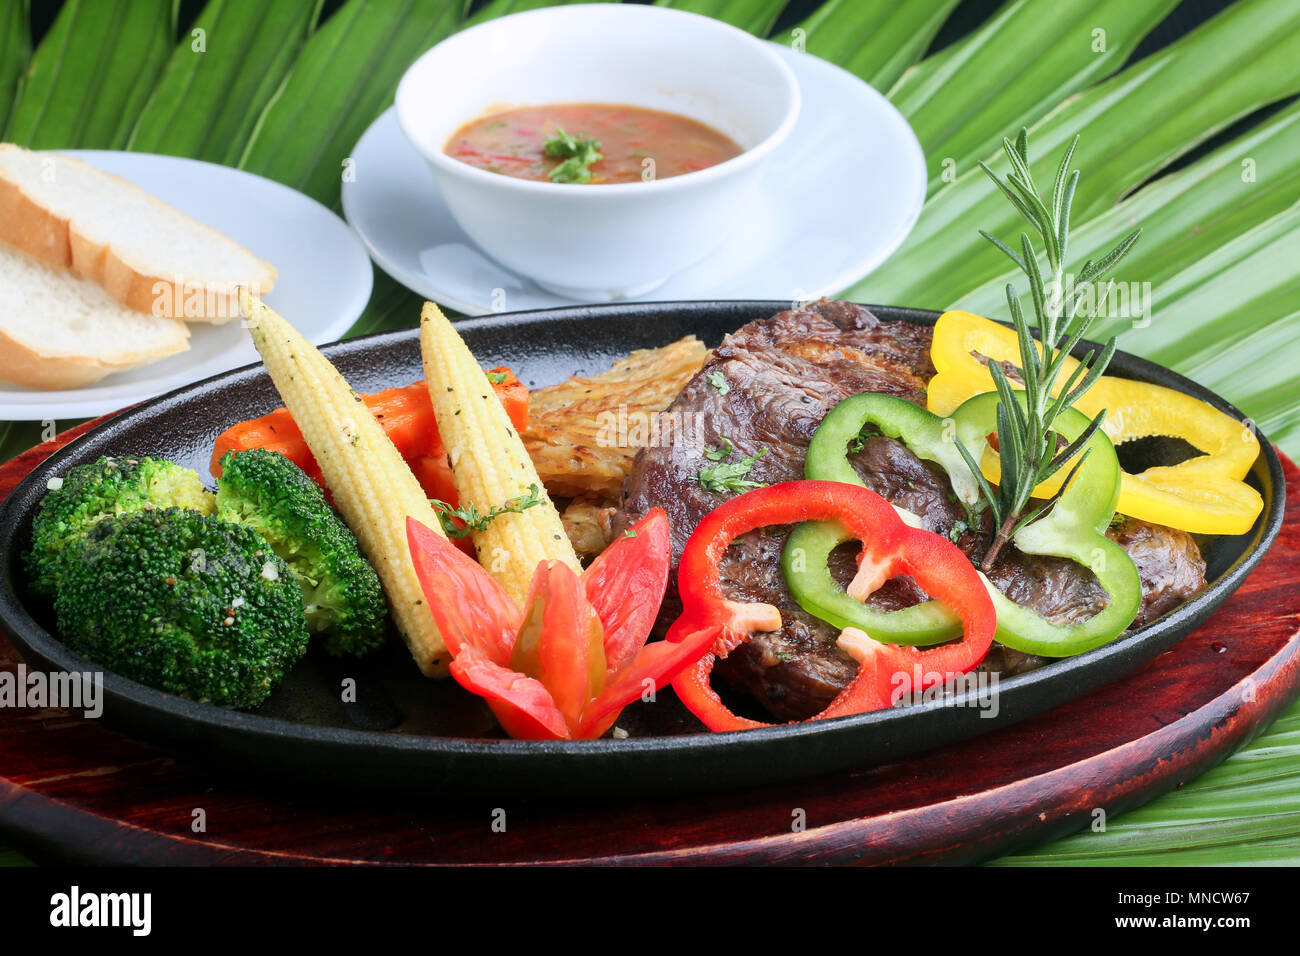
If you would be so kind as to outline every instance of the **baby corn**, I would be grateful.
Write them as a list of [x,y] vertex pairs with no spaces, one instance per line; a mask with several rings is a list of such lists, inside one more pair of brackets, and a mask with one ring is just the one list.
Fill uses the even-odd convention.
[[581,573],[581,567],[558,513],[550,499],[520,437],[496,397],[485,374],[463,340],[435,304],[426,301],[421,314],[421,347],[427,383],[440,434],[448,451],[454,482],[462,508],[472,505],[484,514],[537,490],[542,502],[517,512],[498,515],[472,536],[481,564],[523,606],[535,570],[540,561],[559,560]]
[[442,535],[441,523],[413,474],[362,400],[330,362],[283,318],[241,290],[241,305],[255,344],[274,383],[317,462],[335,502],[379,576],[387,596],[394,619],[421,672],[428,676],[446,675],[451,658],[428,610],[409,552],[405,530],[408,515]]

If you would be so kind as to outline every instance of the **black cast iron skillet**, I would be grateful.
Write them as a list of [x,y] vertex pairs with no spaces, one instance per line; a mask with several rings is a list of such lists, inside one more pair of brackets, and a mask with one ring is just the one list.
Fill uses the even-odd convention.
[[[1264,497],[1264,510],[1249,534],[1202,539],[1209,587],[1203,594],[1142,629],[1102,648],[999,682],[996,714],[974,694],[834,720],[723,734],[708,733],[668,692],[628,708],[619,722],[630,738],[551,743],[504,740],[484,704],[452,682],[422,679],[398,641],[365,662],[343,662],[310,652],[264,706],[248,714],[187,701],[110,673],[104,674],[104,723],[191,759],[213,761],[281,779],[386,790],[452,793],[508,792],[515,795],[638,794],[713,789],[798,778],[898,758],[1010,724],[1098,688],[1145,663],[1195,628],[1223,603],[1263,555],[1281,527],[1285,493],[1280,461],[1262,435],[1262,453],[1248,478]],[[250,366],[182,388],[117,416],[50,457],[21,483],[0,508],[0,624],[34,668],[93,672],[95,665],[66,649],[55,632],[49,606],[26,590],[21,558],[29,543],[31,517],[51,478],[102,455],[148,455],[171,458],[206,475],[214,438],[230,425],[276,408],[281,401],[261,366]],[[571,374],[596,373],[634,348],[658,347],[692,332],[712,346],[747,321],[789,308],[783,301],[719,301],[597,306],[520,313],[465,320],[458,326],[484,367],[506,363],[531,388],[553,383]],[[378,390],[422,378],[416,329],[353,339],[323,349],[359,392]],[[1118,352],[1109,373],[1180,389],[1238,418],[1242,413],[1207,390],[1166,369]],[[880,318],[932,325],[938,312],[873,306]],[[339,687],[346,676],[357,680],[357,703],[343,703]]]

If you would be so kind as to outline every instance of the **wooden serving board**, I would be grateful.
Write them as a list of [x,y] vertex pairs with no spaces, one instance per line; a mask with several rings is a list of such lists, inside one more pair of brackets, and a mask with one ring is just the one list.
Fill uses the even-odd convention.
[[[1300,503],[1293,494],[1282,531],[1265,559],[1210,621],[1133,676],[1027,721],[930,754],[867,769],[745,791],[616,803],[554,805],[514,801],[508,792],[481,802],[454,804],[348,795],[346,779],[334,792],[277,786],[206,767],[138,743],[68,711],[0,708],[0,833],[37,859],[124,863],[710,863],[964,863],[988,859],[1095,825],[1190,780],[1246,743],[1300,692]],[[92,421],[0,467],[0,498],[51,452],[97,423]],[[0,670],[15,670],[21,658],[0,634]],[[1283,458],[1288,486],[1300,487],[1300,470]]]

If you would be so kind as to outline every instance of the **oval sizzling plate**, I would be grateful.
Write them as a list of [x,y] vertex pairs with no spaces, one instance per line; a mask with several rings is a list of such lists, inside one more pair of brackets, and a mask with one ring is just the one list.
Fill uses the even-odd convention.
[[[1100,649],[999,681],[996,713],[968,692],[946,700],[826,721],[723,734],[710,734],[668,693],[628,708],[619,722],[630,738],[572,742],[526,742],[503,739],[485,705],[452,682],[423,679],[397,640],[373,658],[355,663],[311,651],[266,704],[254,712],[243,713],[192,702],[105,672],[103,720],[109,725],[183,755],[244,767],[281,778],[381,789],[561,796],[567,793],[632,794],[713,789],[809,776],[901,757],[1015,722],[1097,688],[1142,665],[1201,623],[1227,598],[1264,554],[1280,527],[1285,496],[1281,465],[1271,445],[1261,437],[1262,453],[1249,479],[1262,493],[1266,507],[1248,535],[1203,539],[1209,589],[1147,627]],[[30,539],[31,518],[50,478],[106,454],[168,457],[205,475],[215,437],[230,425],[281,405],[261,366],[250,366],[181,389],[121,414],[53,455],[22,482],[0,508],[0,622],[32,666],[49,670],[94,671],[96,666],[71,652],[55,635],[49,606],[26,591],[21,559]],[[784,301],[727,301],[594,306],[501,315],[463,321],[458,327],[484,366],[509,365],[530,388],[600,371],[632,349],[656,347],[693,333],[712,346],[741,325],[789,307]],[[373,391],[422,377],[416,329],[339,342],[323,350],[359,391]],[[1233,406],[1181,376],[1125,353],[1116,353],[1110,373],[1178,388],[1242,419]],[[932,325],[938,312],[872,306],[880,318]],[[342,703],[341,681],[356,679],[357,703]]]

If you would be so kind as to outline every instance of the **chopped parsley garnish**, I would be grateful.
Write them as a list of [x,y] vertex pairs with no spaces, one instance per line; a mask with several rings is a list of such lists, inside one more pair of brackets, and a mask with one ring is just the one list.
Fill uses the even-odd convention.
[[964,521],[958,519],[951,527],[948,533],[948,539],[954,543],[957,543],[961,537],[969,528],[968,524]]
[[492,384],[497,385],[504,384],[507,378],[506,372],[489,371],[485,373],[488,379]]
[[758,454],[744,457],[736,462],[726,463],[702,470],[698,475],[691,479],[697,482],[704,490],[715,493],[749,490],[765,486],[765,484],[750,480],[746,477],[756,462],[767,454],[768,449],[764,448]]
[[879,429],[872,423],[869,422],[864,425],[862,429],[848,444],[848,452],[851,454],[856,454],[862,451],[868,439],[880,435]]
[[581,184],[589,182],[591,178],[590,166],[603,157],[600,151],[600,142],[584,135],[571,136],[558,127],[553,134],[544,141],[543,148],[546,156],[563,160],[549,174],[550,181],[558,183]]
[[721,372],[715,370],[707,375],[707,381],[720,395],[725,396],[730,390],[730,386]]
[[634,529],[629,528],[622,533],[621,538],[626,539],[634,538],[638,535]]
[[[480,512],[472,503],[466,507],[454,508],[446,502],[436,499],[429,499],[430,503],[437,513],[443,528],[448,537],[457,539],[465,537],[474,532],[482,531],[495,519],[503,514],[518,513],[542,503],[543,499],[538,485],[530,484],[528,493],[511,498],[501,507],[494,506],[485,514]],[[455,523],[457,519],[463,523],[463,527]]]

